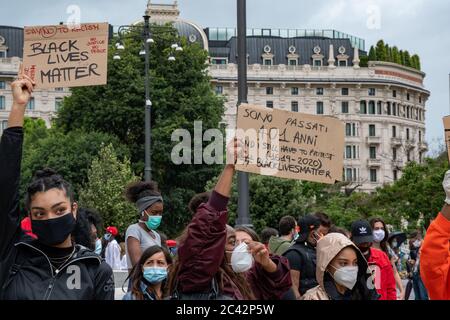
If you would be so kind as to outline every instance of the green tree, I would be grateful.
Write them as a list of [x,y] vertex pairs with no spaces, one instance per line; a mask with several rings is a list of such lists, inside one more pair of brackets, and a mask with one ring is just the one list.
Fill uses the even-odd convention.
[[368,67],[368,65],[369,57],[366,55],[362,55],[364,56],[360,56],[360,67]]
[[374,46],[371,46],[370,50],[369,51],[369,61],[375,61],[379,60],[377,58],[377,54],[376,50]]
[[409,52],[407,51],[408,50],[404,51],[404,66],[411,67],[412,67],[411,61],[411,57]]
[[[178,37],[174,29],[172,34],[155,32],[152,37],[156,42],[150,46],[150,72],[151,76],[150,87],[152,105],[152,178],[158,182],[164,197],[168,200],[166,207],[171,209],[170,216],[171,222],[185,220],[187,203],[192,195],[203,190],[207,181],[218,174],[220,166],[201,164],[189,164],[175,165],[171,159],[171,151],[176,143],[171,141],[172,132],[177,129],[187,129],[193,138],[194,121],[202,121],[203,130],[219,127],[224,111],[224,99],[213,92],[207,72],[207,62],[208,53],[196,44],[187,44],[186,39]],[[145,137],[144,132],[144,59],[139,55],[142,41],[134,38],[126,40],[124,44],[126,49],[121,52],[121,60],[112,60],[115,47],[111,46],[108,68],[108,84],[103,86],[75,88],[72,95],[64,100],[56,124],[66,132],[79,128],[89,131],[93,130],[115,134],[121,142],[130,148],[132,166],[137,175],[142,175]],[[171,46],[174,42],[183,46],[183,52],[173,52]],[[171,197],[177,192],[182,195],[182,203]],[[176,61],[168,61],[169,54],[174,54]],[[176,229],[180,230],[185,226],[177,224]]]
[[125,233],[127,227],[136,221],[138,215],[135,207],[124,198],[124,186],[139,179],[132,172],[130,161],[126,157],[122,162],[118,157],[112,143],[101,148],[98,156],[94,158],[88,172],[88,181],[82,188],[80,192],[80,206],[88,208],[95,208],[102,217],[105,226],[110,225],[116,226],[121,234]]
[[387,43],[385,46],[385,51],[387,55],[386,60],[386,61],[391,62],[393,62],[392,53],[392,49]]
[[33,142],[48,136],[49,130],[47,129],[45,121],[42,119],[34,119],[27,117],[25,117],[23,126],[24,134],[25,139],[29,142]]
[[423,165],[418,164],[414,162],[410,163],[403,171],[401,179],[391,185],[385,187],[378,190],[374,205],[382,208],[391,216],[403,217],[413,224],[417,222],[422,213],[425,220],[425,225],[428,225],[430,220],[434,218],[441,209],[445,195],[442,189],[442,181],[445,173],[448,169],[448,164],[447,155],[446,153],[435,159],[427,159]]
[[387,61],[387,55],[386,48],[385,44],[383,40],[379,40],[377,43],[376,47],[376,51],[377,61]]
[[392,58],[394,63],[401,64],[401,59],[400,54],[398,48],[399,47],[394,46],[392,49]]
[[411,58],[411,66],[414,68],[418,70],[421,70],[420,58],[419,57],[417,54],[414,54]]
[[69,182],[72,184],[76,192],[82,184],[86,182],[88,169],[92,161],[97,155],[102,145],[112,143],[121,158],[129,155],[129,150],[119,142],[117,138],[105,133],[94,132],[88,133],[78,130],[65,134],[55,129],[45,130],[41,127],[30,129],[32,127],[27,125],[25,130],[28,131],[25,137],[22,165],[21,191],[24,192],[36,170],[49,167],[55,170],[65,178]]

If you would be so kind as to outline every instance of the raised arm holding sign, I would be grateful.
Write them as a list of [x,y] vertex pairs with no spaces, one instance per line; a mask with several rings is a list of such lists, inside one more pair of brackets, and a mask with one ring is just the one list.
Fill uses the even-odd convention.
[[106,84],[107,78],[108,38],[109,27],[108,23],[90,23],[81,24],[79,28],[72,28],[64,25],[50,26],[24,27],[24,73],[36,82],[36,87],[40,89],[49,88],[100,85]]

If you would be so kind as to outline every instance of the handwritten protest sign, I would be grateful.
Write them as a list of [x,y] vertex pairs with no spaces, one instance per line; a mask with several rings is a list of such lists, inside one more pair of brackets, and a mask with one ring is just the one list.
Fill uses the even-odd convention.
[[236,137],[243,142],[245,152],[238,155],[237,170],[254,173],[292,179],[306,180],[330,184],[342,180],[344,143],[344,125],[340,120],[331,117],[310,115],[244,104],[238,108]]
[[108,36],[109,27],[108,23],[89,23],[81,24],[76,28],[63,25],[24,27],[24,72],[36,82],[36,87],[40,89],[48,88],[86,86],[107,84],[107,76]]
[[445,132],[445,139],[447,147],[449,163],[450,163],[450,116],[446,116],[448,117],[444,117],[443,120]]

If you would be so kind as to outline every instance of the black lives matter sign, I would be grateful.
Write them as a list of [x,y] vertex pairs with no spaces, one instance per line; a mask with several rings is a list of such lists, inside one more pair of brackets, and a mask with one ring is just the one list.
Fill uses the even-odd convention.
[[108,35],[109,29],[108,23],[87,23],[76,26],[57,25],[49,26],[24,27],[24,72],[36,82],[36,87],[40,89],[62,87],[70,87],[100,85],[107,84]]

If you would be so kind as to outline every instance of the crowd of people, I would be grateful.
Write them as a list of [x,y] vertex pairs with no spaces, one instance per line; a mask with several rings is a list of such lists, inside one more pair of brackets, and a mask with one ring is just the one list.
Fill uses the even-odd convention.
[[[34,82],[24,75],[12,84],[14,101],[9,118],[9,127],[2,134],[0,148],[0,299],[39,299],[114,300],[115,287],[113,270],[128,270],[126,300],[399,300],[408,299],[413,287],[416,299],[450,299],[449,252],[450,228],[450,171],[444,179],[444,189],[448,195],[443,210],[432,223],[423,240],[420,231],[410,235],[408,244],[399,232],[391,235],[386,224],[381,218],[353,221],[350,231],[334,225],[325,212],[312,214],[297,218],[290,216],[281,217],[277,228],[265,228],[259,236],[250,226],[229,226],[228,221],[228,205],[235,169],[234,164],[226,164],[213,191],[194,196],[187,206],[187,213],[193,218],[176,240],[170,240],[157,230],[164,220],[164,199],[155,182],[136,182],[123,188],[127,198],[136,208],[136,222],[123,231],[114,226],[103,228],[101,220],[95,210],[78,207],[71,185],[58,173],[50,169],[43,169],[36,172],[26,191],[25,206],[27,217],[21,217],[19,194],[20,170],[22,155],[24,111],[34,89]],[[236,139],[227,152],[235,157],[240,146]],[[404,273],[409,280],[405,289],[400,275]]]

